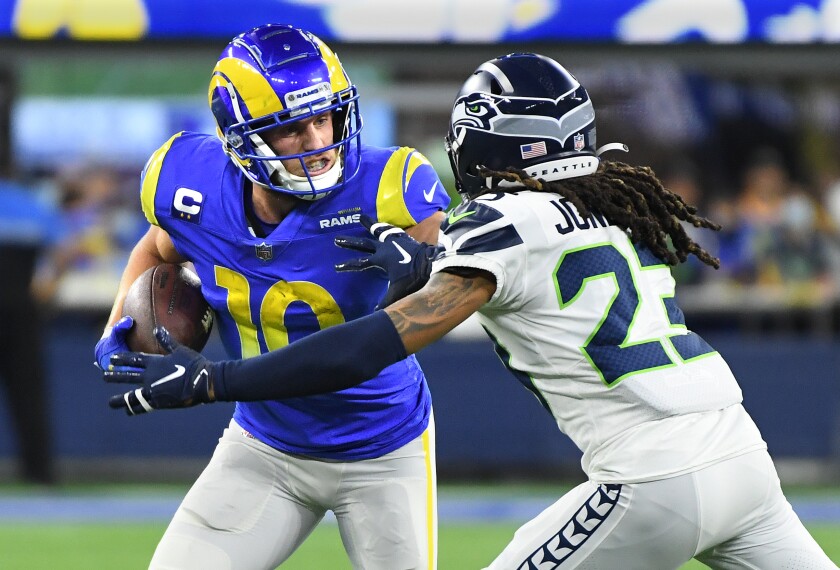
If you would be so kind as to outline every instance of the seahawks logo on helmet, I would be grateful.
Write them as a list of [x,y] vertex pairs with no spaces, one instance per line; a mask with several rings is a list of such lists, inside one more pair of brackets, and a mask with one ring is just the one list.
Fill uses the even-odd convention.
[[478,99],[469,100],[465,99],[458,100],[455,105],[452,112],[452,124],[453,128],[464,127],[472,127],[492,131],[492,119],[499,116],[501,114],[494,100],[483,96]]

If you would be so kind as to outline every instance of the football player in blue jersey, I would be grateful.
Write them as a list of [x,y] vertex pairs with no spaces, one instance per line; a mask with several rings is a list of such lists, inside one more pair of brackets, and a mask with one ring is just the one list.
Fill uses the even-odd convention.
[[[454,105],[446,141],[457,185],[465,200],[444,222],[439,247],[420,244],[390,224],[366,221],[375,238],[338,238],[337,244],[367,253],[362,259],[341,263],[342,271],[384,267],[390,278],[389,298],[399,300],[382,311],[310,336],[300,342],[251,360],[214,363],[172,341],[164,329],[155,333],[170,355],[122,354],[111,359],[118,369],[105,374],[107,380],[143,382],[143,387],[111,399],[111,406],[135,413],[220,400],[285,398],[350,387],[431,343],[476,312],[506,366],[529,389],[583,452],[582,464],[588,479],[522,527],[489,568],[494,570],[568,568],[675,569],[692,558],[719,569],[823,569],[836,568],[805,529],[784,496],[765,442],[743,406],[739,385],[721,355],[687,327],[676,301],[671,268],[692,254],[713,267],[718,261],[687,236],[680,222],[711,229],[718,227],[662,185],[651,169],[599,159],[604,150],[627,150],[622,144],[596,148],[594,111],[586,90],[559,63],[537,54],[512,54],[483,63],[465,83]],[[187,370],[182,380],[160,383],[179,366]],[[183,379],[200,376],[210,379],[196,387]]]
[[[335,273],[334,266],[352,255],[333,246],[337,232],[367,235],[359,220],[365,215],[405,230],[420,242],[435,243],[449,199],[429,161],[413,148],[376,148],[360,143],[359,94],[333,51],[312,33],[286,25],[264,25],[233,38],[213,69],[208,97],[218,128],[216,136],[186,132],[176,134],[151,156],[142,174],[141,204],[150,226],[129,257],[106,331],[96,348],[96,362],[106,370],[112,354],[126,350],[125,337],[133,322],[120,314],[128,286],[148,267],[164,262],[192,262],[202,282],[202,293],[215,311],[221,338],[230,357],[245,359],[295,343],[314,332],[371,314],[387,288],[387,276],[375,273]],[[187,569],[274,568],[288,558],[331,509],[354,569],[434,568],[436,564],[436,493],[432,407],[425,378],[415,358],[411,355],[371,375],[369,381],[344,391],[279,401],[239,402],[210,462],[181,505],[156,550],[150,567]]]

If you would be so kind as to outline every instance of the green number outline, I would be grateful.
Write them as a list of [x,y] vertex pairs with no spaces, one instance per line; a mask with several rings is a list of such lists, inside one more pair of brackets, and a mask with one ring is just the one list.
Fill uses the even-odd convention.
[[[614,292],[608,302],[599,321],[579,350],[598,375],[603,384],[609,388],[615,387],[624,379],[637,374],[676,367],[675,356],[682,364],[717,354],[714,350],[688,359],[684,359],[671,340],[672,336],[683,336],[679,331],[663,337],[627,342],[642,304],[642,298],[638,293],[639,289],[635,269],[644,271],[667,268],[666,264],[643,266],[635,248],[632,249],[634,263],[612,242],[599,242],[564,251],[554,268],[552,275],[555,291],[561,310],[573,304],[583,293],[588,283],[599,279],[610,278],[614,285]],[[592,359],[587,348],[605,323],[616,300],[622,294],[635,294],[635,309],[623,337],[623,342],[617,347],[624,348],[655,343],[659,345],[670,362],[666,364],[631,370],[611,381],[607,380],[603,372]],[[579,289],[567,302],[563,302],[559,281],[557,276],[562,264],[570,254],[609,246],[625,260],[635,291],[622,291],[614,271],[608,271],[583,278]],[[686,330],[686,325],[672,322],[664,299],[675,297],[673,291],[659,296],[661,306],[671,329]],[[666,348],[665,341],[670,349]]]

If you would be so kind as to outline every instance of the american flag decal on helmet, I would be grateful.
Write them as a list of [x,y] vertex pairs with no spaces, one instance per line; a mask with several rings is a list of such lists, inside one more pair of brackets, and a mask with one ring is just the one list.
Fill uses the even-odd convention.
[[521,155],[523,159],[535,158],[536,157],[543,156],[547,154],[546,146],[544,141],[522,145],[520,145]]

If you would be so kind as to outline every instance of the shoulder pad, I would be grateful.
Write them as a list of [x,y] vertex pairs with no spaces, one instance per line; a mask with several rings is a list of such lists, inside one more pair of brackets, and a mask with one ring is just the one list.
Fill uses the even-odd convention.
[[152,154],[143,169],[141,175],[141,204],[143,212],[150,224],[159,225],[155,213],[155,196],[164,159],[171,148],[175,140],[183,134],[183,131],[174,135]]

